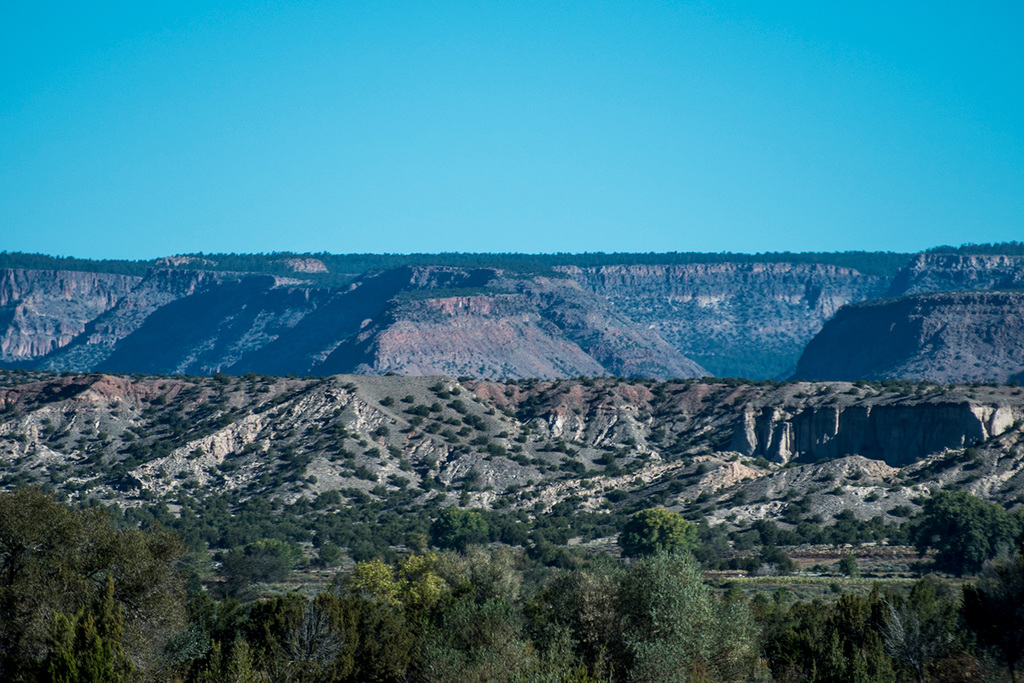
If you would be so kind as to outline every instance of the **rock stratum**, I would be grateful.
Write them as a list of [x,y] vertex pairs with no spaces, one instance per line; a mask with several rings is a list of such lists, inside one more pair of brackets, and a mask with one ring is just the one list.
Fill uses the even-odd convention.
[[843,305],[883,296],[889,286],[889,277],[863,274],[853,269],[833,265],[780,263],[709,263],[667,266],[648,265],[561,269],[652,330],[717,376],[766,378],[788,376],[796,365],[800,350]]
[[195,374],[262,372],[275,374],[326,375],[344,372],[469,375],[483,378],[621,375],[662,378],[703,376],[709,373],[653,332],[622,314],[601,297],[566,277],[508,277],[499,270],[440,267],[403,267],[368,275],[342,288],[316,288],[300,280],[273,275],[155,268],[142,278],[33,271],[0,272],[8,317],[3,360],[10,364],[53,370]]

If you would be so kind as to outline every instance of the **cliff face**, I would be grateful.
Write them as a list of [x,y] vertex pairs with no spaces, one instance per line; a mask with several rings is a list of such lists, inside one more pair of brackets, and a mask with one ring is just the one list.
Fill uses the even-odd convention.
[[857,455],[899,466],[907,465],[933,453],[976,445],[1002,434],[1024,415],[1019,405],[981,405],[969,402],[951,402],[923,400],[913,405],[868,403],[859,405],[810,407],[793,412],[775,406],[746,411],[736,423],[732,441],[732,449],[750,456],[762,456],[774,462],[785,463],[795,458],[829,459]]
[[[556,275],[517,275],[490,267],[411,265],[365,274],[342,286],[311,286],[327,265],[315,259],[291,259],[284,275],[191,270],[200,260],[174,256],[142,278],[93,273],[17,270],[0,271],[0,363],[65,371],[96,370],[165,373],[215,373],[323,374],[345,372],[445,373],[489,378],[609,375],[667,378],[705,375],[779,378],[797,369],[796,378],[925,378],[937,381],[1006,381],[1024,373],[1019,302],[1013,293],[970,296],[968,292],[1024,286],[1024,256],[978,256],[922,254],[891,280],[835,265],[779,263],[711,263],[680,265],[558,266]],[[913,296],[857,308],[849,306],[887,293]],[[930,300],[920,293],[934,290],[962,290]]]
[[89,322],[113,307],[137,285],[140,278],[120,275],[63,271],[41,271],[18,269],[2,269],[0,273],[0,362],[14,363],[32,361],[64,347],[83,331]]
[[404,302],[392,308],[389,315],[365,330],[357,341],[364,357],[350,370],[378,374],[474,376],[484,378],[521,377],[557,377],[606,374],[606,370],[519,296],[503,294],[495,296],[453,297]]
[[678,350],[699,363],[715,375],[768,378],[786,375],[795,365],[801,348],[842,305],[881,296],[889,286],[888,278],[864,275],[854,270],[830,265],[774,263],[716,263],[667,266],[609,266],[585,269],[568,267],[561,270],[607,299],[624,314],[655,331]]
[[840,311],[807,346],[799,362],[794,379],[880,379],[909,378],[944,382],[991,381],[1004,382],[1024,378],[1024,292],[1000,291],[974,291],[925,294],[848,306]]
[[895,276],[887,296],[894,297],[912,294],[945,291],[1009,289],[1024,288],[1024,256],[998,255],[919,254]]
[[94,370],[135,372],[208,374],[224,369],[252,350],[262,347],[301,320],[322,298],[317,292],[288,286],[272,276],[220,273],[210,271],[154,269],[111,309],[98,316],[65,348],[41,360],[39,367],[55,370]]

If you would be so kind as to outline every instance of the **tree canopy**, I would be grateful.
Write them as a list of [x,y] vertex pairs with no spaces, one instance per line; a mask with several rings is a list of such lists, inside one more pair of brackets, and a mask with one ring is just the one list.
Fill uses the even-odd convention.
[[986,560],[996,557],[1000,550],[1011,550],[1020,531],[1019,521],[999,505],[987,502],[965,491],[939,491],[923,502],[923,510],[913,530],[913,541],[919,552],[924,553],[929,547],[938,551],[935,561],[936,567],[961,575],[979,571]]
[[619,536],[618,542],[624,555],[628,557],[638,557],[652,555],[661,552],[674,553],[691,551],[697,544],[697,527],[686,520],[679,514],[660,508],[641,510],[632,516]]

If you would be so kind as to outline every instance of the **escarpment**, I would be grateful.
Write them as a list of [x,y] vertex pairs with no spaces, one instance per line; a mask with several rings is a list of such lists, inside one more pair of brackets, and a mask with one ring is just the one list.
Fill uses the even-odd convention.
[[894,277],[887,296],[892,297],[915,294],[944,291],[1014,289],[1024,288],[1024,255],[980,255],[928,253],[918,255]]
[[[466,288],[473,294],[459,295],[457,291],[426,287],[410,291],[412,298],[397,297],[379,316],[367,320],[358,333],[340,344],[316,369],[322,373],[353,372],[467,376],[489,379],[534,377],[543,378],[612,375],[664,378],[705,376],[707,372],[652,332],[641,327],[577,283],[563,278],[511,278],[493,270],[484,287]],[[422,284],[425,278],[419,273],[412,282]]]
[[52,485],[73,499],[97,496],[129,505],[162,496],[170,500],[212,489],[244,499],[312,500],[327,490],[384,501],[396,494],[424,502],[443,493],[473,506],[537,510],[570,498],[592,510],[652,500],[679,509],[718,504],[746,519],[778,517],[790,501],[805,498],[807,514],[853,508],[859,516],[910,505],[929,489],[959,487],[1007,504],[1024,493],[1024,390],[1012,387],[825,383],[757,383],[695,379],[658,382],[603,377],[579,380],[462,381],[441,377],[341,375],[323,379],[266,376],[162,377],[38,373],[0,370],[0,487]]
[[798,458],[817,460],[859,455],[895,466],[907,465],[937,452],[974,446],[1000,435],[1024,417],[1024,410],[1018,405],[979,405],[969,401],[947,402],[926,400],[912,405],[863,403],[845,406],[829,405],[790,411],[776,406],[745,410],[736,424],[731,444],[732,449],[749,456],[761,456],[775,462],[785,463]]
[[[74,262],[81,267],[110,268],[145,276],[11,268],[0,272],[0,365],[66,371],[110,371],[213,374],[218,372],[317,375],[348,372],[443,373],[487,379],[613,375],[662,379],[713,375],[768,379],[796,378],[855,379],[922,378],[938,381],[1011,381],[1023,376],[1019,303],[998,297],[970,298],[969,292],[1011,292],[1024,285],[1024,258],[1009,244],[1004,255],[925,253],[912,258],[906,254],[604,255],[181,255],[144,263]],[[9,255],[4,264],[47,262],[45,258]],[[927,291],[940,299],[878,300],[882,295],[924,297]]]
[[0,361],[10,363],[29,362],[52,353],[66,346],[85,330],[87,324],[98,316],[111,309],[137,285],[141,278],[123,275],[52,270],[48,271],[17,269],[1,269],[0,274]]
[[[613,375],[663,378],[705,376],[707,372],[651,330],[618,311],[602,297],[568,278],[536,275],[507,275],[497,269],[426,265],[401,267],[368,274],[342,287],[314,287],[292,276],[154,267],[144,278],[112,279],[122,286],[88,299],[79,292],[62,296],[69,284],[44,273],[18,278],[47,283],[31,289],[10,278],[8,300],[21,299],[10,317],[4,341],[5,361],[25,360],[45,370],[209,374],[218,372],[323,375],[347,372],[466,375],[483,378]],[[45,301],[50,318],[33,319],[28,314],[34,301]],[[105,282],[104,277],[82,273],[81,283]],[[70,299],[77,308],[70,320],[58,320],[72,307],[61,302]]]
[[938,382],[1012,381],[1024,378],[1024,291],[964,291],[913,295],[896,299],[868,302],[843,308],[805,348],[793,379],[920,379]]

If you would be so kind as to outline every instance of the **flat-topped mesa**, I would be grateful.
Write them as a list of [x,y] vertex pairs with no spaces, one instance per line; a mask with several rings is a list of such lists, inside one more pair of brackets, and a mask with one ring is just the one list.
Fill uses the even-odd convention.
[[938,382],[1009,382],[1024,379],[1024,291],[961,291],[913,295],[894,299],[868,302],[844,307],[804,349],[793,378],[801,380],[914,379]]
[[773,462],[785,463],[795,459],[820,460],[859,455],[895,466],[907,465],[933,453],[977,445],[1003,434],[1024,416],[1024,406],[1012,404],[979,404],[969,401],[942,402],[937,400],[918,402],[910,405],[886,404],[825,405],[792,411],[774,406],[747,409],[735,424],[731,448],[748,456],[762,456]]

